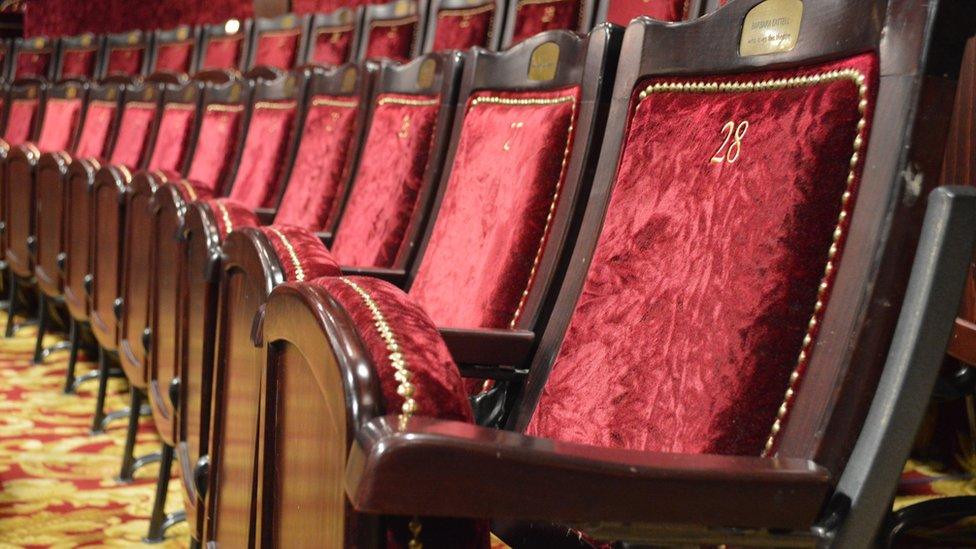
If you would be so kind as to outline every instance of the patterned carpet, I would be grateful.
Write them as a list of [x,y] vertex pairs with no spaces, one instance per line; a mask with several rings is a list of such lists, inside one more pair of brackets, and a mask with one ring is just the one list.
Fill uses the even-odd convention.
[[[128,484],[117,482],[126,421],[113,422],[105,434],[91,435],[89,431],[97,382],[87,382],[76,395],[65,395],[61,392],[67,360],[67,351],[53,354],[44,365],[32,366],[31,359],[36,331],[31,327],[25,327],[9,340],[0,339],[0,547],[130,547],[142,545],[141,538],[146,534],[158,467],[150,465],[137,472],[135,482]],[[145,418],[138,440],[136,456],[159,450],[159,443],[149,418]],[[127,405],[124,380],[113,380],[106,410],[115,410]],[[151,547],[185,547],[188,536],[186,524],[180,524],[169,531],[166,542]],[[174,475],[167,503],[168,511],[182,508],[178,479]],[[93,362],[79,363],[79,375],[94,367]],[[6,319],[3,315],[0,319],[0,331]],[[52,344],[58,340],[52,336],[47,343]]]

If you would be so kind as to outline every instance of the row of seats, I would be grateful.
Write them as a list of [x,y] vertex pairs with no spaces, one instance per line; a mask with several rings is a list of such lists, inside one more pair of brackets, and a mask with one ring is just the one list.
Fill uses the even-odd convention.
[[[920,417],[946,343],[976,233],[976,195],[956,189],[935,193],[924,235],[920,215],[936,178],[921,178],[919,190],[902,184],[902,172],[941,173],[941,156],[926,148],[945,140],[947,117],[929,116],[923,65],[969,35],[957,21],[974,19],[971,8],[947,8],[937,21],[921,16],[926,8],[906,0],[738,0],[698,20],[675,26],[640,17],[626,29],[603,23],[584,36],[547,30],[498,53],[479,48],[422,55],[405,64],[383,61],[246,72],[205,70],[188,79],[170,74],[53,84],[13,81],[7,96],[2,242],[13,308],[37,288],[41,324],[35,360],[44,360],[43,335],[58,316],[68,316],[72,356],[65,388],[77,387],[73,365],[90,332],[100,357],[94,431],[116,417],[129,417],[121,479],[155,458],[162,462],[148,538],[157,541],[178,517],[163,514],[172,461],[175,456],[194,543],[258,545],[485,547],[488,526],[513,546],[598,545],[597,539],[653,543],[865,543],[883,517]],[[132,455],[145,400],[164,444],[158,458]],[[107,382],[124,374],[133,398],[129,410],[104,414]],[[914,289],[937,283],[946,294],[924,304],[927,323],[918,326]],[[887,359],[878,345],[908,345],[924,334],[924,353]],[[913,269],[908,255],[923,234],[920,258],[938,256],[942,270]],[[874,393],[910,368],[925,380]],[[972,233],[939,248],[937,230]],[[28,103],[38,112],[33,129],[14,108]]]

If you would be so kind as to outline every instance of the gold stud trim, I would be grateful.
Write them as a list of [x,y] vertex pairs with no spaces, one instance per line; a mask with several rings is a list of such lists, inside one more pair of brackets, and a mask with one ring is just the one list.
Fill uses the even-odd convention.
[[435,106],[440,102],[436,99],[431,99],[425,100],[401,98],[397,97],[384,97],[377,100],[377,105],[387,105],[389,104],[411,106]]
[[172,109],[175,110],[182,110],[195,111],[196,109],[195,105],[186,103],[171,102],[165,104],[163,108],[166,110]]
[[378,304],[371,295],[355,282],[345,277],[340,277],[341,281],[349,286],[360,296],[373,317],[375,328],[386,344],[386,348],[389,352],[387,357],[395,371],[394,377],[398,382],[397,394],[404,399],[401,409],[400,421],[402,426],[419,408],[414,398],[415,388],[411,382],[412,374],[394,333]]
[[442,9],[437,13],[438,20],[453,17],[458,17],[462,18],[461,26],[465,28],[469,18],[487,12],[491,13],[488,22],[486,40],[484,45],[490,45],[493,41],[495,17],[494,4],[489,3],[475,8],[459,9]]
[[130,170],[125,166],[120,164],[116,166],[123,175],[125,179],[125,183],[128,184],[132,182],[133,176]]
[[[50,103],[56,103],[65,104],[80,103],[81,99],[77,97],[71,98],[64,98],[52,97],[47,100]],[[69,89],[74,89],[73,87]]]
[[281,102],[259,101],[254,104],[254,109],[279,110],[294,110],[297,106],[297,102],[293,101]]
[[209,104],[206,108],[206,112],[227,112],[238,113],[243,111],[244,107],[240,105],[214,104]]
[[351,25],[341,25],[343,26],[327,27],[322,27],[315,30],[315,34],[316,38],[324,34],[332,34],[350,32],[354,30],[354,27]]
[[298,37],[301,33],[300,29],[289,28],[291,29],[272,30],[261,32],[259,38],[260,39],[268,37],[289,37],[293,36]]
[[862,161],[861,156],[865,136],[868,87],[865,75],[857,69],[847,68],[794,77],[756,81],[738,81],[717,83],[695,82],[658,82],[647,87],[638,95],[641,102],[653,93],[683,92],[700,93],[743,93],[805,87],[841,81],[851,82],[858,89],[858,101],[857,106],[860,118],[857,124],[857,132],[853,142],[846,187],[841,199],[841,210],[833,232],[827,260],[818,290],[817,298],[797,360],[789,380],[789,384],[761,454],[765,457],[771,454],[787,417],[799,382],[812,354],[814,342],[814,334],[823,314],[824,302],[830,293],[839,245],[846,234],[847,220],[853,206],[851,201],[853,184],[857,179],[857,171]]
[[184,190],[189,197],[191,201],[197,201],[197,194],[195,189],[186,179],[182,179],[178,182],[184,189]]
[[132,108],[141,109],[145,109],[154,110],[156,107],[156,103],[152,102],[138,101],[132,101],[125,104],[126,109]]
[[215,201],[211,203],[216,206],[220,214],[223,221],[224,227],[224,235],[225,237],[231,233],[235,229],[231,218],[229,212],[223,203],[219,201]]
[[354,108],[358,106],[358,101],[351,100],[347,101],[333,99],[322,97],[315,97],[312,102],[312,106],[327,106],[345,108]]
[[103,100],[90,100],[89,103],[89,107],[96,106],[113,109],[116,108],[117,104],[115,101]]
[[570,102],[575,103],[576,98],[573,96],[563,96],[551,98],[537,98],[521,99],[490,96],[480,96],[471,100],[471,107],[483,104],[498,104],[516,106],[549,105]]
[[297,281],[305,281],[305,272],[298,257],[296,250],[288,238],[281,231],[274,227],[269,227],[266,228],[278,237],[287,251],[289,255],[292,264],[295,270],[295,276]]

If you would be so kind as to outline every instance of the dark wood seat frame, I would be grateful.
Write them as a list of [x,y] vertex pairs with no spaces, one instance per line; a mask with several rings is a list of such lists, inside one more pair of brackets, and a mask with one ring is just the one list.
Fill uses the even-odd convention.
[[[527,389],[508,425],[520,432],[530,418],[571,317],[597,240],[620,154],[632,91],[643,78],[658,75],[710,75],[785,67],[879,49],[881,76],[870,150],[848,236],[848,254],[838,270],[832,300],[846,305],[827,310],[806,379],[770,457],[683,455],[604,449],[541,439],[459,423],[416,417],[402,424],[397,416],[381,417],[378,390],[347,314],[311,287],[287,285],[276,291],[268,303],[263,336],[269,343],[269,373],[300,366],[299,352],[321,366],[321,398],[347,414],[334,430],[355,438],[346,469],[346,491],[355,510],[372,514],[484,517],[570,524],[600,539],[618,539],[643,543],[711,543],[866,546],[884,516],[937,373],[973,244],[976,198],[970,189],[946,188],[930,195],[924,233],[920,228],[928,191],[937,179],[914,174],[939,174],[948,119],[941,106],[954,89],[943,73],[926,74],[927,61],[941,55],[930,37],[949,31],[951,19],[972,21],[972,9],[946,6],[936,21],[937,2],[846,0],[807,1],[800,38],[793,51],[739,58],[739,33],[745,14],[761,0],[740,0],[694,22],[666,25],[642,18],[631,23],[624,42],[609,123],[592,194],[595,205],[585,215],[569,273],[547,329],[530,361]],[[465,351],[446,338],[453,355]]]

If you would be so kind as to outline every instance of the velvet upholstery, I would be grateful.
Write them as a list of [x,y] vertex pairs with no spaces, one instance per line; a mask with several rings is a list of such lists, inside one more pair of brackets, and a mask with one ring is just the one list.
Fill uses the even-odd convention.
[[[828,306],[833,277],[842,258],[845,232],[856,197],[877,86],[877,63],[872,53],[808,68],[735,76],[648,80],[636,89],[676,82],[758,82],[828,74],[828,78],[778,84],[758,90],[714,89],[706,93],[662,87],[642,99],[635,96],[618,172],[600,238],[567,333],[528,429],[529,434],[601,446],[682,453],[759,454],[764,448],[777,415],[794,370],[793,392],[801,390],[806,361],[812,352],[820,317]],[[729,120],[736,129],[735,140],[721,149]],[[855,72],[829,78],[829,71],[848,69]],[[863,88],[854,78],[863,74]]]
[[96,48],[89,48],[85,49],[75,49],[63,51],[62,58],[61,78],[65,79],[76,78],[89,78],[94,75],[97,52]]
[[38,99],[15,99],[11,101],[6,126],[3,138],[10,145],[18,145],[27,141],[31,138],[34,121],[37,112],[38,104]]
[[303,136],[286,189],[275,218],[275,224],[300,226],[312,231],[322,231],[330,227],[335,216],[336,201],[340,194],[352,141],[359,104],[355,98],[321,95],[313,97],[304,125]]
[[666,21],[679,21],[687,17],[688,0],[613,0],[608,4],[607,21],[626,27],[631,20],[639,16],[648,16],[655,19]]
[[238,170],[229,197],[248,208],[269,207],[275,206],[279,195],[279,176],[288,144],[297,105],[295,101],[282,101],[278,102],[258,102],[253,109]]
[[259,66],[268,66],[288,70],[295,66],[298,52],[301,35],[300,28],[278,31],[271,31],[262,33],[258,36],[254,65]]
[[416,16],[390,22],[374,23],[370,26],[368,42],[366,53],[366,58],[373,59],[386,58],[402,62],[409,60],[412,56],[412,48],[416,37],[417,23]]
[[532,286],[536,263],[544,247],[551,212],[556,207],[571,148],[579,89],[575,87],[551,92],[478,92],[469,99],[455,158],[433,229],[410,293],[438,325],[465,328],[504,328],[515,325],[520,313],[523,295]]
[[138,167],[149,138],[151,125],[156,114],[156,103],[129,102],[124,107],[110,161],[113,164],[125,166],[131,169]]
[[87,108],[85,119],[75,151],[75,155],[79,158],[86,158],[101,157],[105,152],[110,131],[116,113],[117,105],[114,101],[91,101]]
[[194,41],[183,41],[179,42],[165,43],[157,46],[155,71],[166,71],[180,73],[188,73],[191,68],[194,45]]
[[83,101],[79,98],[68,99],[64,98],[49,98],[46,103],[45,113],[40,133],[37,142],[37,148],[44,152],[66,151],[70,145],[75,130],[79,121]]
[[341,265],[392,267],[417,203],[418,194],[429,159],[439,107],[439,97],[384,94],[378,98],[362,154],[359,160],[359,167],[332,246],[332,252]]
[[195,106],[191,104],[171,103],[164,105],[153,149],[147,167],[151,170],[178,171],[183,164],[195,115]]
[[[398,288],[384,281],[367,277],[326,277],[313,280],[313,284],[325,290],[348,314],[357,331],[378,380],[382,398],[381,406],[387,414],[406,413],[459,421],[472,421],[472,413],[459,372],[430,317]],[[480,521],[434,519],[422,517],[420,540],[426,548],[488,548],[487,526]],[[388,546],[407,548],[410,537],[404,519],[389,519]],[[411,400],[408,404],[400,387],[406,374],[413,388]],[[390,349],[390,339],[395,342],[396,352]],[[385,337],[383,327],[388,327],[389,339]],[[401,361],[394,365],[393,358]]]
[[320,29],[315,34],[310,62],[328,65],[340,65],[349,59],[354,31],[351,27],[332,29]]
[[18,52],[15,57],[15,63],[14,74],[15,78],[27,78],[31,77],[46,78],[52,57],[52,53],[48,50],[40,52]]
[[123,47],[111,49],[108,54],[108,58],[106,72],[107,75],[120,75],[131,76],[140,74],[145,50],[145,46],[135,46],[131,47]]
[[574,30],[579,28],[583,14],[580,13],[582,0],[521,0],[516,9],[516,19],[512,39],[512,45],[536,34],[549,30],[561,29]]
[[24,30],[26,36],[51,36],[74,35],[87,31],[98,33],[115,33],[141,28],[172,28],[182,24],[201,24],[220,23],[229,19],[247,19],[254,15],[253,0],[174,0],[138,2],[131,0],[32,0],[24,3]]
[[222,242],[232,231],[247,227],[257,227],[260,223],[255,213],[250,209],[234,201],[223,198],[207,198],[202,200],[210,209],[216,224],[218,236]]
[[206,107],[198,135],[198,144],[187,176],[197,188],[199,192],[215,195],[219,194],[220,177],[225,172],[236,144],[240,119],[243,114],[243,107],[236,105],[211,104]]
[[433,45],[433,51],[440,51],[454,49],[464,50],[474,46],[486,47],[490,45],[493,20],[495,16],[495,3],[488,4],[468,9],[443,9],[438,12]]
[[205,48],[204,57],[201,64],[201,69],[235,69],[239,67],[242,53],[243,43],[243,35],[232,35],[227,37],[212,38],[207,41]]
[[339,276],[341,271],[333,256],[318,237],[303,228],[285,225],[275,225],[258,228],[265,235],[281,265],[286,281],[291,282],[310,280],[325,276]]

